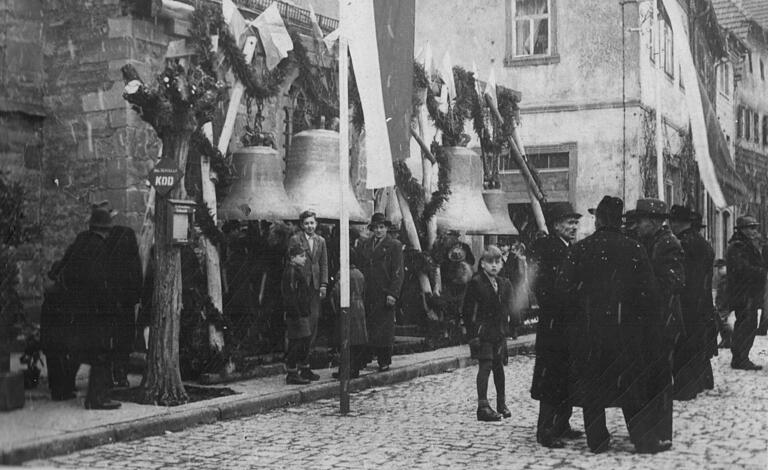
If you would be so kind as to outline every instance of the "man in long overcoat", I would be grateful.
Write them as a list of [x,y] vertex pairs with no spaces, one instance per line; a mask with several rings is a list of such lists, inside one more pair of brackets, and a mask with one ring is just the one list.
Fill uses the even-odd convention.
[[96,206],[92,211],[88,230],[80,233],[71,248],[70,255],[64,260],[60,275],[61,282],[69,297],[69,302],[75,313],[75,324],[78,331],[78,344],[79,354],[83,362],[90,363],[91,367],[85,407],[92,409],[114,409],[120,407],[120,403],[109,400],[108,393],[112,382],[109,365],[110,343],[113,321],[113,314],[108,285],[106,240],[112,227],[111,212],[105,208]]
[[713,313],[712,296],[712,266],[714,262],[714,252],[711,246],[692,224],[697,220],[691,210],[679,205],[673,205],[670,211],[669,224],[674,234],[678,237],[684,253],[685,286],[681,293],[681,303],[682,321],[685,327],[674,353],[673,375],[674,379],[674,400],[689,400],[695,398],[697,394],[705,390],[707,374],[711,374],[708,352],[709,348],[708,330]]
[[108,287],[110,294],[109,298],[112,303],[114,311],[113,316],[114,321],[112,339],[112,379],[117,386],[128,387],[127,372],[129,357],[134,345],[136,328],[136,306],[140,301],[142,290],[142,270],[136,234],[130,227],[115,225],[111,229],[106,241]]
[[[316,233],[317,225],[317,218],[315,212],[308,210],[300,213],[299,220],[301,231],[292,236],[288,244],[288,250],[295,246],[301,246],[304,250],[307,258],[306,262],[301,269],[311,290],[310,307],[310,326],[312,333],[309,344],[310,354],[314,346],[318,329],[322,300],[326,297],[329,275],[327,245],[325,239]],[[313,381],[319,380],[319,376],[308,368],[302,368],[300,375]]]
[[663,222],[669,215],[666,203],[658,199],[646,198],[637,200],[636,212],[637,224],[637,233],[649,256],[660,294],[660,303],[656,326],[648,339],[648,347],[646,351],[652,360],[651,367],[652,374],[648,381],[650,400],[644,411],[654,423],[654,431],[660,440],[671,445],[673,432],[673,381],[672,370],[675,345],[683,333],[685,326],[682,322],[680,296],[685,286],[685,271],[683,265],[684,254],[679,241]]
[[549,214],[550,234],[535,241],[532,247],[532,262],[536,275],[533,288],[540,308],[536,334],[536,354],[531,391],[532,398],[540,402],[539,415],[537,425],[537,442],[546,447],[564,447],[560,438],[579,438],[581,433],[570,428],[569,420],[573,410],[568,402],[568,367],[569,357],[565,331],[565,318],[570,307],[565,303],[562,294],[555,289],[556,279],[572,245],[575,240],[580,214],[576,212],[569,203],[554,206]]
[[594,211],[596,232],[573,246],[557,280],[556,288],[563,292],[565,302],[573,307],[567,311],[567,336],[570,349],[569,376],[572,405],[582,407],[588,446],[594,452],[602,452],[610,448],[610,436],[606,426],[605,407],[622,407],[631,439],[639,452],[657,452],[665,449],[648,431],[647,423],[638,419],[640,411],[647,400],[646,378],[648,365],[644,351],[648,325],[653,322],[658,299],[656,285],[648,257],[639,243],[624,236],[620,232],[623,204],[620,198],[605,196]]
[[400,294],[404,276],[403,257],[403,245],[388,235],[388,229],[391,224],[382,213],[374,213],[369,226],[374,235],[358,245],[356,259],[365,278],[365,303],[370,355],[376,355],[380,371],[385,371],[390,369],[394,338],[395,314],[395,305]]
[[731,367],[735,369],[752,370],[761,370],[762,366],[754,364],[749,358],[749,353],[754,342],[756,331],[758,327],[757,309],[761,307],[763,300],[763,292],[768,274],[768,269],[760,251],[758,223],[754,217],[746,215],[737,218],[736,231],[729,242],[726,255],[727,273],[726,290],[730,308],[735,311],[736,320],[734,326],[731,345],[732,356]]

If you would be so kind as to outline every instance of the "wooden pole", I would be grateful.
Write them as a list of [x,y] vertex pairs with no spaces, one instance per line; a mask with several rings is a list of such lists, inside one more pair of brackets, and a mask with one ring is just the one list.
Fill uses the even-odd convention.
[[[340,386],[340,414],[347,414],[350,410],[349,387],[350,363],[350,318],[349,314],[350,300],[349,255],[349,221],[347,211],[347,206],[351,201],[347,201],[345,195],[345,189],[349,187],[349,128],[348,67],[348,39],[343,32],[339,39],[339,83],[340,103],[339,176],[340,184],[339,190],[340,210],[340,310],[341,338],[341,358],[339,370]],[[342,11],[345,7],[342,0],[340,7]],[[341,13],[340,18],[345,18],[344,12]]]

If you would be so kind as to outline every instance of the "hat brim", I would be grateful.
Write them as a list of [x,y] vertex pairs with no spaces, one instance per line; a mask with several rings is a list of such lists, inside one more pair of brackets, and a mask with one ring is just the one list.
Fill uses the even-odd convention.
[[392,227],[392,222],[388,221],[379,221],[375,222],[372,222],[368,224],[368,228],[370,228],[374,226],[374,225],[378,225],[380,224],[384,225],[388,227]]
[[114,227],[113,223],[106,224],[102,223],[89,223],[89,227],[92,228],[110,229]]
[[760,227],[760,224],[758,223],[753,223],[755,224],[739,225],[735,227],[736,229],[751,228]]
[[636,211],[633,216],[633,217],[638,218],[644,218],[642,217],[649,218],[660,219],[664,220],[669,218],[669,214],[667,213],[654,213],[642,211]]

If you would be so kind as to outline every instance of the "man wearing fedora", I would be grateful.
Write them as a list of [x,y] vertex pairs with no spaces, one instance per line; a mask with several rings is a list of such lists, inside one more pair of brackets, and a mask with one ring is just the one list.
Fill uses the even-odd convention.
[[568,315],[570,306],[564,302],[563,296],[555,288],[555,283],[561,267],[568,255],[571,244],[575,241],[579,220],[582,216],[574,210],[570,203],[558,203],[552,207],[548,214],[550,234],[535,241],[532,247],[532,263],[535,274],[533,289],[540,308],[536,336],[536,354],[531,391],[531,397],[540,402],[537,430],[537,442],[546,447],[560,448],[564,446],[561,438],[578,438],[582,432],[571,429],[569,422],[573,410],[568,400],[568,369],[569,357],[565,333],[565,319]]
[[684,328],[674,354],[673,374],[674,378],[674,400],[690,400],[706,389],[712,373],[709,357],[710,345],[709,330],[713,316],[712,285],[712,266],[714,262],[714,252],[711,246],[699,232],[700,221],[693,211],[681,205],[673,205],[670,210],[669,219],[670,228],[679,240],[684,252],[685,286],[681,293],[681,309]]
[[108,261],[106,241],[113,226],[111,213],[105,206],[96,204],[92,208],[88,230],[80,233],[70,248],[61,268],[60,277],[63,287],[70,297],[70,304],[74,310],[79,339],[78,343],[79,355],[83,361],[91,365],[85,407],[89,409],[115,409],[121,407],[120,403],[110,400],[108,396],[112,381],[109,364],[110,356],[110,340],[113,323],[113,314],[108,283]]
[[761,370],[762,366],[754,364],[748,357],[755,338],[756,331],[758,327],[757,310],[762,304],[768,269],[760,251],[760,234],[758,230],[759,224],[755,218],[749,215],[745,215],[737,218],[735,233],[729,241],[726,256],[727,279],[726,290],[730,309],[735,311],[735,321],[731,343],[732,358],[731,367],[735,369],[750,370]]
[[562,292],[566,305],[572,306],[568,313],[566,329],[570,358],[568,363],[570,396],[572,405],[582,407],[588,447],[596,454],[610,449],[610,435],[606,426],[605,408],[622,407],[631,440],[639,453],[654,453],[667,450],[671,444],[662,442],[651,430],[652,422],[641,413],[648,400],[647,378],[649,366],[645,333],[655,320],[658,303],[658,290],[647,254],[638,242],[621,234],[623,200],[606,195],[592,212],[595,216],[595,233],[575,244],[562,267],[555,287]]
[[648,351],[651,359],[651,375],[648,382],[650,399],[645,411],[653,422],[654,433],[662,442],[671,444],[673,433],[673,411],[672,407],[673,393],[673,381],[672,370],[675,345],[683,330],[680,296],[685,286],[685,271],[683,265],[684,254],[679,241],[664,222],[669,216],[666,202],[649,197],[637,200],[635,211],[637,222],[637,233],[649,256],[660,294],[660,303],[656,318],[656,327],[649,330]]
[[368,359],[376,355],[380,372],[387,371],[390,367],[394,340],[395,312],[395,305],[400,294],[404,277],[403,256],[403,244],[388,235],[388,230],[391,224],[382,213],[374,213],[368,227],[374,235],[358,244],[356,259],[365,278],[365,298],[366,324],[368,332],[369,350]]

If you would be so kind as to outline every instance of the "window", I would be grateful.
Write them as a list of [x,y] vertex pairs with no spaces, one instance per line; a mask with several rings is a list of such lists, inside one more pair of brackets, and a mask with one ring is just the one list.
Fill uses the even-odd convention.
[[512,0],[514,7],[513,37],[514,43],[514,57],[523,57],[535,55],[550,55],[550,0]]
[[762,124],[763,145],[768,147],[768,115],[763,115]]
[[750,74],[753,73],[753,69],[752,54],[750,53],[747,54],[749,70]]
[[717,77],[718,83],[718,90],[723,94],[728,97],[730,96],[730,65],[727,63],[721,63],[718,67]]
[[741,138],[743,135],[743,122],[744,108],[740,105],[737,110],[737,121],[736,126],[737,138]]
[[753,117],[754,133],[753,138],[754,136],[754,142],[758,144],[760,143],[760,118],[759,114],[755,113]]
[[[527,154],[530,163],[538,170],[569,170],[570,153],[566,151],[545,152],[541,152],[534,150]],[[500,164],[500,172],[506,172],[519,171],[516,163],[510,158],[502,158]]]
[[759,60],[759,64],[761,79],[764,80],[765,80],[765,69],[763,61],[761,57]]
[[745,108],[744,113],[744,137],[748,142],[750,139],[751,130],[750,121],[750,117],[751,111],[747,108]]
[[660,28],[660,32],[662,32],[662,40],[663,42],[661,50],[661,63],[664,67],[664,70],[670,77],[674,77],[674,61],[673,42],[673,38],[671,26],[667,18],[660,18],[661,23]]

